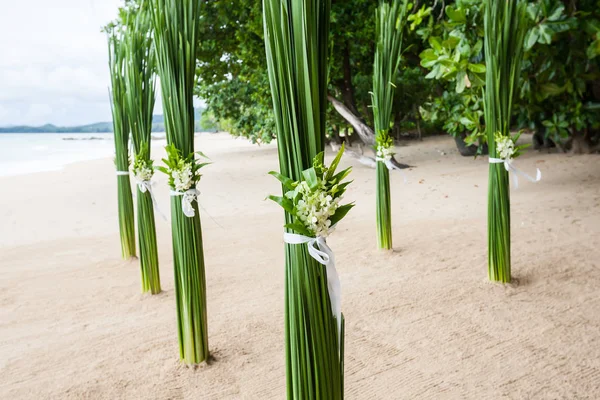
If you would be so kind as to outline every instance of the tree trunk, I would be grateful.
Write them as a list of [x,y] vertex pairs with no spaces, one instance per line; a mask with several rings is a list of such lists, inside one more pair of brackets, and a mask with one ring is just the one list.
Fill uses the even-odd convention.
[[346,105],[335,98],[329,94],[328,98],[331,103],[336,110],[348,123],[352,125],[355,131],[358,135],[365,145],[372,146],[375,144],[375,135],[373,129],[366,124],[361,118],[350,110]]
[[344,75],[341,87],[342,96],[343,102],[353,114],[359,116],[360,114],[356,106],[354,94],[354,90],[352,80],[352,69],[350,59],[350,55],[349,46],[346,42],[343,53],[343,75]]

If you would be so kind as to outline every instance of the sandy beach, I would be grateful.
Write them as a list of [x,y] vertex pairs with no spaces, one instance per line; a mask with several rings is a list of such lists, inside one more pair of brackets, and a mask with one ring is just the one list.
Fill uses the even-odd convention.
[[[416,167],[406,171],[406,185],[399,174],[392,174],[394,252],[377,252],[375,230],[375,171],[345,156],[341,165],[354,165],[353,183],[345,197],[357,204],[330,239],[342,283],[342,301],[346,322],[345,394],[347,399],[595,399],[600,395],[600,166],[597,155],[574,156],[529,152],[517,160],[518,167],[533,174],[539,166],[544,179],[536,185],[521,179],[519,189],[512,189],[512,239],[514,283],[504,286],[487,281],[487,158],[474,159],[459,156],[451,137],[436,137],[398,147],[399,160]],[[282,210],[264,197],[281,189],[268,171],[278,169],[276,145],[257,146],[222,134],[201,134],[196,139],[197,146],[215,162],[205,169],[200,189],[207,279],[209,341],[213,362],[193,369],[179,363],[169,222],[157,219],[161,276],[164,292],[157,296],[141,295],[138,261],[121,261],[117,217],[116,179],[111,158],[72,164],[62,170],[0,178],[0,393],[2,399],[285,399]],[[168,190],[165,177],[157,173],[156,195],[161,209],[168,214]]]

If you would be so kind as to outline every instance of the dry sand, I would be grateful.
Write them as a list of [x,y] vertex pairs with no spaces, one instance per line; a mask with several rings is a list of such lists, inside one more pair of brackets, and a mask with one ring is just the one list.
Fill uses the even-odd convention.
[[[382,253],[375,250],[375,172],[346,157],[342,163],[354,165],[354,183],[346,196],[357,204],[330,240],[341,276],[346,327],[345,392],[348,399],[600,399],[600,167],[598,157],[529,153],[517,161],[525,171],[543,170],[543,181],[536,185],[521,180],[520,189],[512,191],[513,271],[517,283],[503,286],[486,282],[487,159],[460,158],[451,138],[441,137],[399,148],[402,161],[414,165],[406,185],[399,174],[393,174],[394,252]],[[210,346],[215,362],[193,370],[180,364],[178,357],[169,224],[157,221],[163,293],[157,296],[141,295],[138,262],[120,260],[114,168],[110,159],[70,165],[62,171],[0,178],[0,399],[284,399],[285,393],[283,334],[283,271],[282,214],[278,206],[262,199],[280,188],[267,171],[278,168],[275,146],[258,147],[220,135],[200,135],[197,145],[216,162],[205,170],[201,199],[207,274]],[[169,207],[165,177],[158,176],[157,196],[164,211]]]

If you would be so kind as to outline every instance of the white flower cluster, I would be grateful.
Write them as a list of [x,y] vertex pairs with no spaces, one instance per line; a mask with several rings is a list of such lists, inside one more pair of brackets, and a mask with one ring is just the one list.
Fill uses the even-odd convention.
[[169,171],[173,179],[173,183],[176,190],[180,192],[184,192],[191,188],[193,184],[195,184],[199,175],[200,175],[198,170],[194,176],[193,169],[191,163],[187,163],[180,169],[172,169]]
[[154,170],[147,165],[148,164],[144,164],[140,165],[138,164],[134,166],[133,171],[135,178],[138,182],[147,182],[151,180],[154,173]]
[[386,160],[391,159],[395,152],[394,152],[392,147],[386,147],[379,145],[377,148],[377,153],[376,155],[378,159]]
[[504,160],[511,159],[515,152],[514,144],[512,138],[508,136],[496,137],[496,149],[498,154],[500,158]]
[[298,201],[297,208],[297,215],[301,222],[318,237],[326,237],[333,231],[330,218],[336,211],[339,207],[340,197],[334,199],[332,195],[327,192],[324,182],[319,181],[319,186],[316,190],[312,191],[309,187],[307,183],[302,181],[297,188],[302,198]]

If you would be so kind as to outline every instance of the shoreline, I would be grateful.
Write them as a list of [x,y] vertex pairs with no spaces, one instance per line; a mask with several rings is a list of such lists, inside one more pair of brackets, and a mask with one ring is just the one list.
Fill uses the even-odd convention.
[[[114,145],[112,133],[22,133],[10,134],[0,134],[0,144],[6,146],[4,152],[0,151],[0,177],[19,176],[36,173],[58,171],[64,170],[67,166],[81,162],[97,160],[107,158],[114,158]],[[2,161],[11,153],[3,154],[10,151],[9,146],[18,146],[23,148],[17,148],[17,152],[29,152],[36,159],[14,159],[8,158],[8,161]],[[152,149],[166,146],[166,137],[152,135]],[[210,132],[197,132],[196,136],[217,134]],[[31,142],[32,136],[41,139],[39,143]],[[14,139],[10,142],[3,144],[3,140]],[[81,137],[73,137],[73,135],[81,135]],[[23,138],[20,142],[17,138]]]

